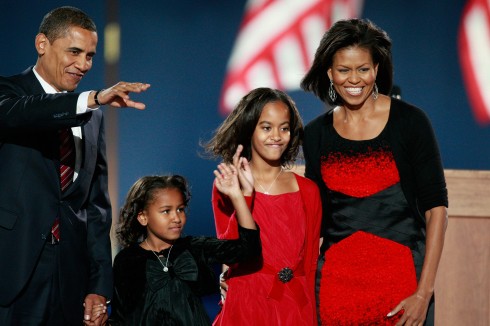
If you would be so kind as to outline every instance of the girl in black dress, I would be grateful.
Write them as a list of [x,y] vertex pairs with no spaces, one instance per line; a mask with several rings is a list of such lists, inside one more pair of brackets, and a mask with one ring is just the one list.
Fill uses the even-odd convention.
[[240,226],[240,237],[236,240],[220,240],[210,237],[181,237],[186,220],[186,208],[191,197],[186,180],[180,175],[156,176],[147,176],[140,179],[132,186],[120,214],[121,226],[118,232],[118,236],[125,248],[114,259],[114,291],[112,304],[111,325],[211,325],[210,320],[200,300],[200,296],[218,291],[218,285],[209,263],[222,263],[231,264],[260,255],[261,249],[259,233],[241,191],[235,168],[221,163],[214,172],[216,187],[232,201],[235,208]]

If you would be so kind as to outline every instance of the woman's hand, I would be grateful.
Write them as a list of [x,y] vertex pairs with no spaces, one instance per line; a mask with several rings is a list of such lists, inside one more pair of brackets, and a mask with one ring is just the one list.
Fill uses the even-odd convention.
[[244,157],[240,157],[243,150],[243,145],[238,145],[235,153],[233,157],[233,164],[238,172],[238,176],[243,194],[246,196],[251,196],[253,192],[254,188],[254,180],[250,166],[248,160]]
[[403,300],[399,303],[395,309],[388,313],[387,317],[391,317],[397,314],[401,309],[405,311],[396,325],[396,326],[400,326],[405,325],[410,326],[414,325],[417,326],[421,326],[424,324],[426,317],[429,303],[430,299],[430,296],[426,297],[416,292],[411,296]]

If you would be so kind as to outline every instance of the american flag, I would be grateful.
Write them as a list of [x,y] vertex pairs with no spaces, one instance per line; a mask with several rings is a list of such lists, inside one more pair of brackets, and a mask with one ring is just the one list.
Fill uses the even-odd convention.
[[459,54],[462,72],[468,97],[476,119],[479,123],[484,124],[490,123],[490,93],[489,89],[490,81],[490,0],[469,0],[463,12],[462,18],[459,31]]
[[269,87],[281,89],[287,91],[300,90],[299,83],[312,63],[316,49],[322,36],[332,23],[340,19],[359,17],[362,9],[363,0],[247,0],[244,17],[233,49],[228,64],[220,101],[220,111],[226,116],[239,101],[241,97],[256,87]]

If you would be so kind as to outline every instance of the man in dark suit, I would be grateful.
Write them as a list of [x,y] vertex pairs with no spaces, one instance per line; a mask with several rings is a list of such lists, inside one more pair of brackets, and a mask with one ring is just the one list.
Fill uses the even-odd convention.
[[84,12],[72,7],[62,7],[53,10],[44,17],[34,43],[39,57],[35,65],[18,75],[0,78],[0,325],[80,325],[83,319],[86,325],[103,325],[107,319],[106,304],[112,294],[112,259],[110,242],[111,210],[108,193],[103,112],[97,108],[101,105],[144,109],[146,105],[131,100],[128,93],[146,91],[150,84],[121,82],[102,91],[74,92],[80,81],[91,68],[97,45],[96,25]]

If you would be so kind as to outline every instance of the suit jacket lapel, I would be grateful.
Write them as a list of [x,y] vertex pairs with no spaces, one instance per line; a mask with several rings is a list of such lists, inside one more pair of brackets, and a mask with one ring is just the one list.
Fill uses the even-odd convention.
[[[50,138],[48,142],[46,142],[47,146],[46,151],[52,155],[52,158],[44,161],[47,165],[47,169],[52,176],[52,180],[57,180],[59,184],[60,175],[59,174],[59,139],[57,136],[57,132],[52,131],[54,132],[46,133],[44,137]],[[22,86],[25,91],[25,95],[40,94],[46,94],[39,81],[36,77],[33,71],[33,65],[21,73],[21,77],[17,82]]]

